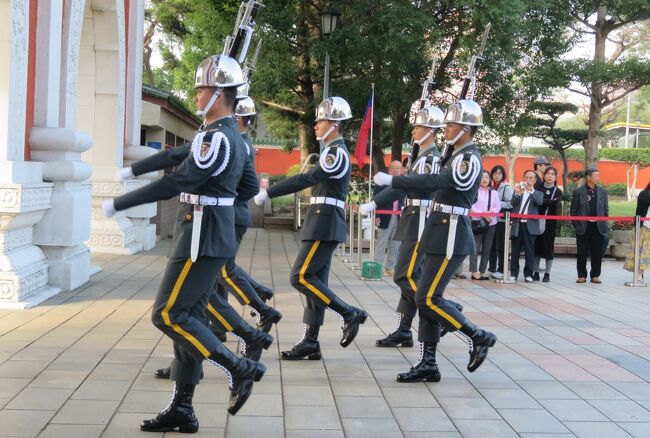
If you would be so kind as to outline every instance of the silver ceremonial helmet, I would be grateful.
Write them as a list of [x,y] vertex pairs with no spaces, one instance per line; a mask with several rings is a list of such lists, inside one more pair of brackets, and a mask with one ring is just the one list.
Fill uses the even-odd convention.
[[238,87],[237,88],[237,94],[236,98],[237,100],[246,99],[249,95],[250,85],[250,81],[249,83],[248,81]]
[[435,106],[429,106],[418,111],[415,115],[413,123],[414,126],[419,126],[431,128],[445,128],[445,114],[439,107]]
[[256,115],[255,105],[253,100],[249,97],[238,100],[235,110],[235,117],[243,117]]
[[352,118],[352,113],[349,104],[342,97],[330,97],[319,104],[316,110],[316,116],[315,121],[327,120],[332,121],[344,121]]
[[475,101],[464,99],[456,102],[448,107],[444,120],[445,123],[455,123],[470,126],[476,126],[478,127],[483,126],[483,116],[481,108]]
[[194,88],[207,87],[217,88],[238,87],[246,83],[240,65],[232,58],[222,54],[211,56],[202,61],[196,70]]

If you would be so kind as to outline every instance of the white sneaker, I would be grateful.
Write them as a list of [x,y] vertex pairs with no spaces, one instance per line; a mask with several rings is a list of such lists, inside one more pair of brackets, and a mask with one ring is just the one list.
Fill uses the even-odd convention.
[[499,272],[494,272],[496,273],[492,273],[491,276],[496,279],[501,279],[503,278],[503,274]]
[[528,276],[525,277],[525,282],[530,283],[532,283],[534,281],[532,277]]

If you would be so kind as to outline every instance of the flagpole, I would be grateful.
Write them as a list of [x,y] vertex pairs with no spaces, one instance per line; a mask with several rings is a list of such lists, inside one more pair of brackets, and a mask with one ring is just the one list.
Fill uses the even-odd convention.
[[372,173],[373,151],[373,145],[374,111],[374,88],[376,84],[372,83],[372,94],[371,103],[372,101],[371,110],[370,133],[370,145],[369,168],[369,178],[368,185],[369,183],[368,192],[368,203],[372,198]]

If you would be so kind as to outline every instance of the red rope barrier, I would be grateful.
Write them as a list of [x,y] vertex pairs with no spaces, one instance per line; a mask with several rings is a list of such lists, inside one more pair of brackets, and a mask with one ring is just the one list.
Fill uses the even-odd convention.
[[[538,215],[511,213],[510,217],[513,219],[539,219],[556,220],[579,221],[619,221],[632,222],[635,220],[635,216],[573,216],[551,215]],[[505,217],[505,213],[483,212],[470,212],[469,217]],[[382,214],[391,215],[400,215],[403,210],[375,210],[376,215]],[[640,221],[650,221],[650,217],[641,217]]]

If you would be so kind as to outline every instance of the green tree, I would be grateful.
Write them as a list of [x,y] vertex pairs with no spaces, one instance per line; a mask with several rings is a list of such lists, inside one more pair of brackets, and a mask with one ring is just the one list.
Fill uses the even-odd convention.
[[534,103],[529,107],[530,115],[527,121],[530,127],[529,134],[542,140],[548,144],[549,148],[559,154],[563,163],[563,172],[562,177],[563,187],[568,187],[568,179],[569,171],[566,150],[575,144],[584,142],[587,138],[587,128],[575,129],[563,129],[558,126],[558,121],[561,116],[568,113],[574,114],[578,111],[578,107],[572,103],[558,102],[539,101]]
[[[639,56],[632,48],[638,45],[643,33],[626,32],[627,27],[632,26],[650,18],[650,3],[646,0],[570,0],[569,8],[577,23],[576,29],[579,34],[592,36],[594,41],[594,55],[590,58],[561,62],[562,67],[557,66],[558,76],[564,76],[568,87],[572,82],[581,85],[580,89],[574,87],[570,89],[589,98],[588,124],[588,137],[584,145],[586,153],[586,164],[591,167],[597,163],[599,138],[602,122],[603,111],[623,99],[628,93],[650,83],[650,61]],[[606,51],[607,40],[614,39],[615,49],[608,57]]]
[[644,168],[650,167],[650,149],[602,149],[601,154],[602,158],[625,162],[626,164],[626,171],[627,193],[628,201],[633,201],[635,197],[635,192],[639,171]]

